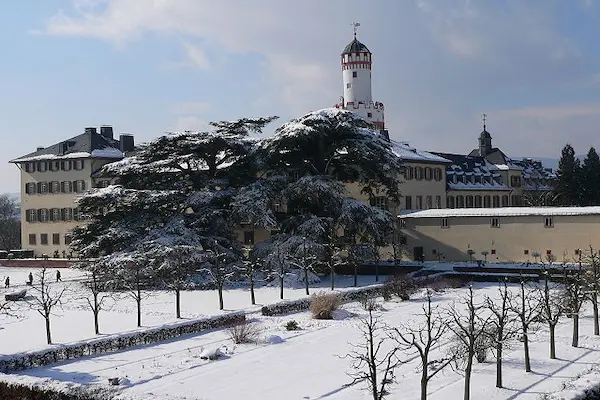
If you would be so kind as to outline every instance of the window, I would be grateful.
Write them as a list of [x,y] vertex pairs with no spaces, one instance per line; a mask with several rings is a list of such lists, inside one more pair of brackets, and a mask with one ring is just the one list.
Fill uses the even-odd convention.
[[553,250],[550,249],[546,250],[546,254],[549,255],[553,254],[552,253],[552,251]]
[[404,173],[406,181],[407,180],[412,180],[414,177],[414,171],[413,167],[406,167],[405,169],[405,173]]
[[85,181],[83,180],[76,180],[78,181],[74,181],[75,194],[76,193],[83,193],[85,190]]
[[442,203],[441,196],[436,196],[435,199],[435,208],[440,209],[442,208],[442,204],[440,203]]
[[50,188],[49,186],[50,192],[51,193],[56,194],[61,192],[60,182],[56,181],[52,181],[51,183],[50,181]]
[[35,209],[29,209],[27,210],[26,211],[26,222],[36,222],[37,220],[37,213]]
[[73,185],[71,181],[65,181],[61,182],[61,191],[64,193],[72,193],[73,191]]
[[37,185],[37,192],[40,194],[47,194],[48,192],[48,183],[46,182],[38,182]]
[[455,196],[447,196],[447,208],[455,208],[454,197]]
[[406,222],[406,220],[405,219],[401,219],[400,222],[400,227],[401,229],[405,229],[407,225]]
[[550,228],[553,227],[553,218],[551,217],[545,217],[544,224],[544,225],[546,228]]
[[352,77],[355,78],[357,77],[357,71],[353,71],[352,73]]
[[48,245],[48,235],[47,233],[43,233],[41,234],[40,235],[40,244],[43,245]]
[[496,195],[495,194],[492,198],[492,206],[493,208],[497,208],[500,207],[500,196]]
[[29,173],[35,172],[35,163],[31,162],[27,162],[29,163],[25,163],[25,171]]
[[48,167],[49,170],[53,172],[59,171],[60,169],[60,161],[50,161]]
[[83,170],[84,166],[84,160],[80,159],[73,161],[75,171],[76,170]]
[[465,207],[465,203],[464,196],[462,195],[458,195],[456,201],[456,208],[463,208]]
[[441,228],[449,228],[449,225],[448,218],[442,218],[441,221]]
[[423,209],[423,197],[421,196],[416,196],[416,209],[420,210]]
[[254,243],[254,231],[244,231],[244,244],[247,245],[253,245]]
[[86,220],[86,216],[83,214],[81,212],[79,208],[75,208],[72,210],[73,216],[73,220],[78,221],[82,221]]
[[423,168],[421,167],[415,167],[415,179],[418,180],[422,180],[423,178]]
[[72,237],[71,234],[65,234],[64,237],[64,243],[65,245],[69,245],[72,241]]
[[51,221],[56,222],[61,221],[61,210],[58,208],[52,208],[50,217]]
[[405,196],[405,209],[407,210],[411,210],[412,208],[412,196]]
[[52,244],[55,245],[60,245],[60,234],[58,233],[53,233],[52,236]]
[[350,89],[351,87],[351,83],[347,83],[346,86],[347,89]]
[[388,198],[383,196],[377,196],[379,197],[374,197],[370,199],[370,205],[373,206],[380,208],[384,210],[389,210],[388,202]]
[[35,194],[36,192],[36,184],[34,183],[26,183],[25,188],[26,195],[27,194]]
[[496,249],[491,249],[491,254],[494,255],[496,254]]
[[434,207],[433,206],[432,196],[428,195],[426,197],[426,209],[430,209]]
[[474,206],[474,199],[473,195],[467,195],[466,198],[466,207],[469,208],[473,208]]
[[512,206],[520,206],[522,205],[521,196],[517,195],[513,195],[512,197],[511,195]]
[[511,187],[521,187],[521,177],[519,176],[512,176],[510,177]]
[[441,181],[442,179],[442,170],[440,168],[436,168],[433,170],[434,178],[437,181]]
[[284,206],[281,198],[275,198],[272,203],[273,211],[277,213],[283,213],[284,211]]
[[49,218],[49,216],[48,209],[38,209],[38,218],[39,222],[48,222]]
[[368,112],[367,115],[368,118],[372,118],[372,113],[370,112]]
[[61,162],[61,169],[65,171],[70,171],[71,169],[71,162],[70,160],[66,160]]
[[508,207],[509,203],[509,199],[508,195],[503,195],[502,198],[502,207]]
[[499,218],[495,217],[492,217],[491,219],[490,226],[493,227],[498,228],[500,227]]
[[36,234],[30,234],[28,235],[29,245],[36,245]]
[[483,199],[484,207],[485,208],[490,208],[491,206],[491,197],[489,195],[485,195]]
[[529,250],[528,249],[524,249],[524,255],[529,255]]
[[426,167],[425,170],[425,179],[427,180],[431,180],[433,179],[433,175],[432,168],[428,167]]
[[71,221],[73,217],[73,212],[72,208],[63,208],[61,211],[61,219],[65,221]]
[[476,195],[475,198],[475,207],[477,208],[481,208],[482,206],[482,196],[480,195]]
[[44,161],[40,161],[42,162],[38,162],[37,168],[39,172],[46,172],[47,170],[47,163]]

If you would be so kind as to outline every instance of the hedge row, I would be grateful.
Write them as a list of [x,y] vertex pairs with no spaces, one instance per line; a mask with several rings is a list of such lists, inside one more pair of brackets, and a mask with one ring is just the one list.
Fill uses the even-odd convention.
[[41,387],[38,385],[31,386],[31,387],[24,384],[4,382],[0,380],[0,400],[14,400],[18,399],[35,400],[108,400],[114,397],[114,395],[107,391],[103,393],[97,391],[89,393],[84,389],[78,388],[71,390],[72,393],[65,393],[49,388]]
[[[272,316],[285,314],[303,311],[308,309],[310,304],[310,297],[297,300],[289,301],[284,301],[264,306],[261,309],[262,315],[267,316]],[[358,301],[365,297],[377,297],[382,295],[382,291],[383,285],[379,284],[361,288],[355,288],[343,291],[337,293],[341,296],[342,302],[347,302]]]
[[34,368],[66,360],[74,359],[86,356],[116,351],[132,347],[163,341],[184,335],[222,327],[241,322],[245,320],[245,314],[240,312],[192,321],[175,323],[141,331],[115,335],[102,338],[97,338],[72,344],[58,346],[50,349],[33,352],[21,353],[0,357],[0,373],[10,373],[22,370]]

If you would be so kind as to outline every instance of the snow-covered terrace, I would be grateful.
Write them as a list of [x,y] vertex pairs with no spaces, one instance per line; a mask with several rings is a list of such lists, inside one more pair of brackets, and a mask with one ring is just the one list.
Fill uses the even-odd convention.
[[461,217],[499,217],[522,216],[566,216],[589,215],[600,215],[600,206],[591,206],[589,207],[513,207],[491,208],[472,208],[450,209],[434,209],[415,211],[403,211],[398,217],[403,219],[406,218],[438,218]]

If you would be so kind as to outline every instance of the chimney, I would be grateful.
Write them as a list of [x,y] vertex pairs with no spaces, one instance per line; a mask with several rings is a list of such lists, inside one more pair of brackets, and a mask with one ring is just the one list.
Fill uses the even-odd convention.
[[110,139],[114,139],[113,134],[113,130],[112,126],[109,126],[105,125],[100,127],[100,134],[104,137]]
[[388,130],[380,130],[380,132],[379,132],[381,137],[388,142],[390,142],[390,139]]
[[134,150],[134,136],[130,134],[120,134],[119,138],[120,150],[121,152],[125,154],[125,153],[130,152]]
[[46,148],[42,146],[38,146],[36,149],[36,151],[41,151],[42,150]]
[[85,133],[88,134],[88,133],[95,134],[97,133],[97,129],[94,127],[86,127],[85,129]]

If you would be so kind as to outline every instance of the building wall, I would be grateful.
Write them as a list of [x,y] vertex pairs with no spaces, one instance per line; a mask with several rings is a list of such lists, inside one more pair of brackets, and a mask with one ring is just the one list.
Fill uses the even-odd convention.
[[498,216],[499,227],[491,226],[491,217],[447,217],[447,227],[443,227],[442,218],[404,218],[405,226],[402,230],[407,239],[407,249],[414,260],[415,247],[423,247],[424,260],[435,260],[464,261],[469,260],[468,249],[474,250],[473,259],[486,259],[480,252],[488,251],[487,260],[498,262],[523,262],[535,260],[534,253],[539,253],[545,261],[549,251],[559,262],[577,259],[576,250],[589,248],[589,246],[600,247],[600,215],[573,215],[569,216],[552,216],[552,227],[545,227],[546,216]]
[[[405,163],[407,169],[404,174],[404,177],[400,186],[400,192],[403,197],[400,202],[399,209],[413,209],[411,210],[434,208],[446,208],[446,181],[445,164],[416,162],[407,160]],[[427,168],[432,169],[432,175],[431,179],[424,175]],[[418,167],[423,171],[423,175],[419,180],[416,173]],[[434,170],[440,170],[439,180],[436,180]],[[429,195],[432,200],[432,206],[428,208],[427,199]],[[436,206],[436,197],[440,197],[440,207]],[[422,200],[422,204],[420,208],[417,200],[419,195]],[[412,174],[408,172],[408,168],[412,168]]]
[[[54,222],[49,214],[47,222],[40,222],[36,215],[36,222],[31,222],[28,216],[29,210],[47,209],[51,215],[53,209],[69,209],[76,210],[77,206],[75,200],[78,195],[73,187],[72,193],[49,193],[42,194],[38,193],[30,194],[26,193],[26,184],[31,183],[36,184],[40,182],[49,182],[81,181],[85,182],[85,191],[97,185],[91,176],[96,171],[103,165],[114,160],[94,159],[83,159],[83,169],[79,170],[72,168],[68,171],[63,170],[39,172],[36,167],[36,172],[27,172],[24,163],[19,166],[21,170],[21,244],[23,249],[32,249],[37,257],[46,254],[51,257],[58,251],[59,256],[68,255],[70,251],[69,246],[70,231],[77,226],[86,222],[79,219],[75,210],[68,220],[59,220]],[[42,244],[43,235],[47,235],[47,244]],[[35,235],[35,245],[30,240],[30,235]],[[57,239],[52,235],[58,235],[58,244],[53,240]]]
[[[446,208],[493,208],[510,206],[511,194],[511,190],[448,190],[446,194]],[[468,206],[469,203],[468,196],[473,196],[472,205]],[[498,195],[497,199],[498,203],[495,204],[494,197]],[[462,196],[462,206],[460,206],[460,201],[459,196]],[[489,206],[487,206],[486,198],[489,198]]]

